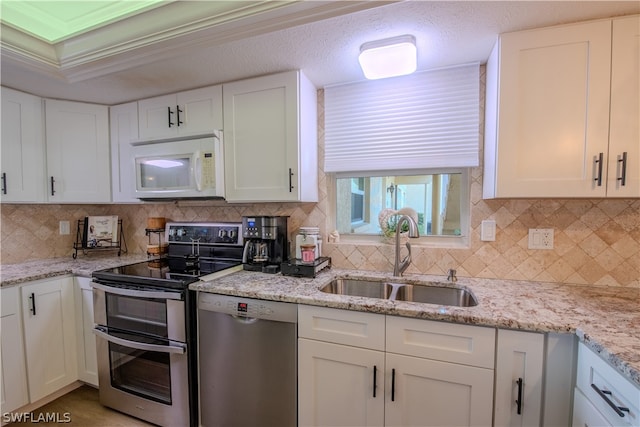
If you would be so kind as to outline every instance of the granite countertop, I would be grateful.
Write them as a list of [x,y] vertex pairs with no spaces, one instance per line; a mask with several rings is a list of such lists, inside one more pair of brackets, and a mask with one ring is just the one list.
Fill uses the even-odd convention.
[[[391,273],[330,269],[321,273],[314,279],[241,271],[207,282],[194,283],[190,287],[195,290],[245,297],[322,306],[476,325],[541,332],[572,333],[640,388],[640,289],[633,288],[607,287],[489,279],[459,278],[455,285],[467,288],[478,298],[478,305],[473,307],[455,307],[329,294],[319,290],[337,276],[360,278],[392,278]],[[454,286],[442,276],[406,275],[400,280],[393,278],[395,282],[411,283],[432,282],[444,286]]]
[[70,257],[62,258],[56,258],[41,260],[37,260],[16,264],[10,264],[0,265],[0,287],[5,287],[17,285],[24,282],[49,278],[64,275],[71,274],[84,277],[90,277],[92,272],[99,270],[148,260],[147,254],[131,255],[123,255],[119,257],[115,255],[102,253],[103,254],[93,254],[85,257],[79,256],[76,260]]
[[[456,307],[327,294],[319,290],[336,277],[392,279],[397,282],[411,283],[432,282],[442,286],[453,286],[442,276],[406,275],[400,281],[389,273],[333,269],[321,272],[315,279],[291,277],[244,271],[238,271],[211,281],[194,283],[190,287],[195,290],[245,297],[322,306],[484,326],[543,332],[572,333],[640,388],[640,288],[606,287],[489,279],[460,278],[455,285],[469,289],[479,299],[476,307]],[[0,287],[15,286],[25,282],[71,274],[90,278],[92,271],[148,260],[146,254],[115,256],[93,254],[76,259],[59,258],[14,264],[0,265]]]

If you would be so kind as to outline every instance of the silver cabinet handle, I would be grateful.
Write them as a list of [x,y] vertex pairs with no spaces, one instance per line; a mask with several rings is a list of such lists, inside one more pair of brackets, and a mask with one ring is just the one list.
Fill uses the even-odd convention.
[[621,158],[619,158],[617,162],[622,163],[621,168],[621,176],[616,178],[619,182],[620,181],[621,186],[625,186],[626,184],[626,177],[627,157],[627,152],[623,152]]
[[177,292],[148,291],[137,290],[103,285],[92,281],[92,287],[103,291],[107,293],[124,296],[143,298],[149,298],[173,300],[181,300],[182,298],[181,294]]
[[603,154],[601,151],[598,156],[594,161],[597,167],[596,174],[596,178],[595,176],[594,180],[597,184],[597,186],[602,186],[603,163]]
[[143,343],[128,340],[116,337],[111,335],[99,328],[94,328],[93,333],[97,336],[106,340],[126,347],[146,351],[152,351],[164,353],[185,354],[186,352],[186,344],[176,343],[173,345],[162,345]]

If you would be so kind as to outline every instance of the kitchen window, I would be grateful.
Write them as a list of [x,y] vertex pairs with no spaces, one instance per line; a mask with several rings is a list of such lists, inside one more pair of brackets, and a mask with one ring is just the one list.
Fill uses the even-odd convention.
[[405,171],[391,173],[385,172],[368,176],[350,176],[356,173],[341,173],[333,175],[335,194],[333,206],[335,207],[335,221],[334,228],[345,241],[379,241],[383,237],[391,237],[396,231],[395,224],[399,216],[393,212],[410,213],[416,216],[422,244],[444,246],[464,246],[468,241],[470,203],[469,198],[469,175],[468,170],[459,169],[447,171],[414,171],[409,174]]
[[416,73],[409,76],[360,82],[326,87],[324,92],[325,118],[325,170],[333,197],[334,213],[330,227],[338,231],[344,241],[363,240],[380,241],[380,236],[393,236],[398,213],[409,213],[417,220],[422,238],[420,243],[451,247],[467,246],[469,239],[470,205],[470,169],[479,166],[480,104],[480,67],[477,63]]

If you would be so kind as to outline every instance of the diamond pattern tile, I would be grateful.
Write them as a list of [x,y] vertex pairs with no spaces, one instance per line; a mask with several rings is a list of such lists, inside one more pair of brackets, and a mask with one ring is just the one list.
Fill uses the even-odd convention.
[[[413,245],[413,262],[407,273],[446,275],[448,269],[455,268],[459,277],[469,276],[611,286],[640,287],[640,199],[616,199],[482,200],[482,171],[481,167],[472,169],[470,249],[438,249]],[[243,215],[289,215],[289,234],[292,241],[299,226],[319,226],[322,236],[327,236],[331,207],[329,202],[328,179],[322,171],[324,139],[324,128],[319,126],[319,203],[228,204],[224,202],[201,201],[136,205],[1,205],[1,236],[0,261],[5,264],[45,258],[71,256],[77,220],[89,215],[117,215],[123,219],[124,231],[129,252],[144,253],[148,240],[144,232],[147,217],[164,217],[173,221],[239,221]],[[392,271],[394,251],[392,242],[381,242],[376,244],[328,243],[325,238],[323,254],[332,257],[332,265],[339,268]],[[554,228],[554,250],[528,250],[528,228]],[[498,228],[495,242],[480,242],[480,222],[485,219],[494,219]],[[58,233],[59,220],[71,221],[71,235],[61,237]],[[324,122],[323,93],[319,90],[319,124]]]

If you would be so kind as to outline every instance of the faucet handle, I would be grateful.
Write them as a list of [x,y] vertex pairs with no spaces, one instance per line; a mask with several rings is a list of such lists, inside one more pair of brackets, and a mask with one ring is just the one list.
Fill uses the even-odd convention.
[[456,271],[455,269],[449,269],[448,271],[447,280],[451,281],[452,282],[457,282]]

